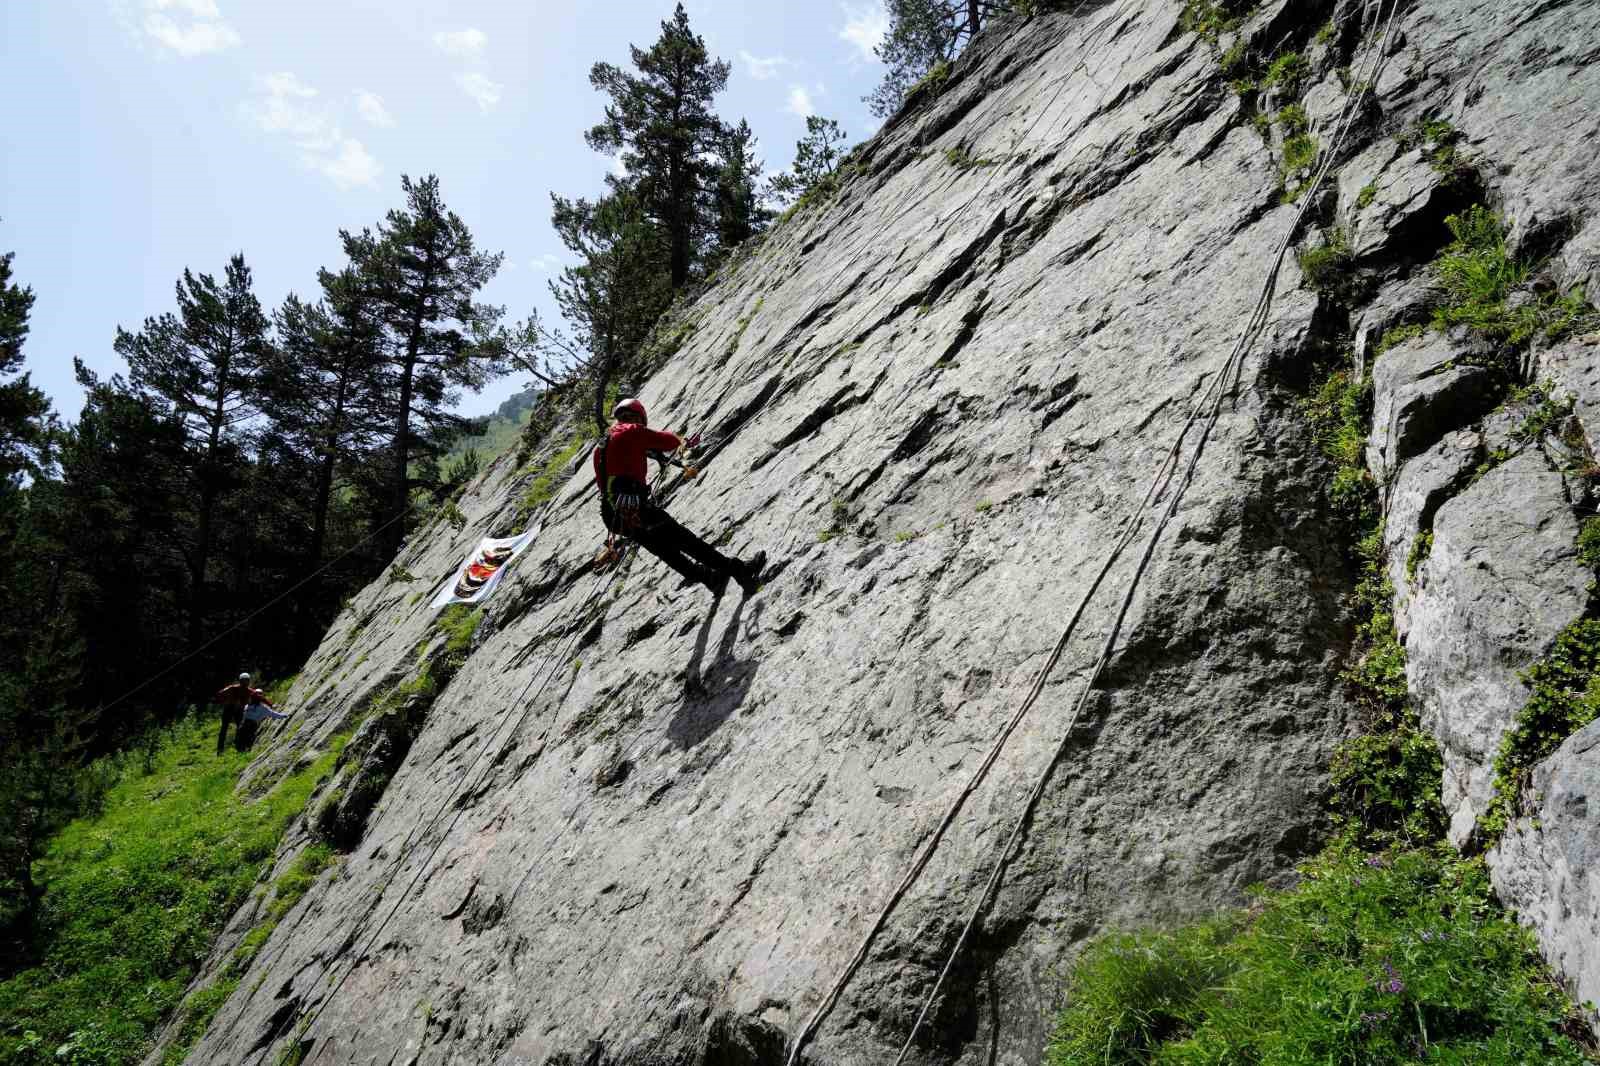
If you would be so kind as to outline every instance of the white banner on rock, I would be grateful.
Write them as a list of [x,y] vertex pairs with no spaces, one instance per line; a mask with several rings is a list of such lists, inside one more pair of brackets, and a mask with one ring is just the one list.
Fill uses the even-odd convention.
[[535,526],[522,534],[512,538],[483,538],[457,571],[455,578],[440,591],[431,604],[433,609],[438,609],[453,603],[477,603],[490,596],[502,578],[511,561],[535,539],[541,527]]

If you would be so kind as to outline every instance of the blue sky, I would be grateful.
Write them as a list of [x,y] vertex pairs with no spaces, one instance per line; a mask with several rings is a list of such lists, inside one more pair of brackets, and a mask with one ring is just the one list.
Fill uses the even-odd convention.
[[[602,99],[588,84],[587,70],[597,59],[627,65],[629,42],[647,47],[672,9],[671,0],[456,2],[414,0],[7,0],[0,4],[0,91],[10,103],[0,130],[0,252],[15,251],[14,277],[36,291],[26,366],[65,418],[75,419],[83,400],[70,372],[73,355],[105,374],[123,368],[111,349],[116,330],[173,308],[173,285],[185,267],[220,275],[229,254],[244,251],[264,306],[275,307],[289,291],[312,295],[318,266],[339,264],[338,229],[372,225],[400,201],[399,176],[439,173],[448,204],[467,221],[483,248],[505,252],[507,265],[485,294],[518,319],[535,307],[555,322],[545,285],[564,252],[549,226],[549,192],[592,196],[612,163],[586,149],[581,132],[600,118]],[[770,170],[788,164],[808,110],[838,119],[855,142],[877,127],[861,100],[880,75],[870,49],[885,25],[879,0],[781,3],[698,0],[686,4],[694,28],[734,71],[717,109],[727,119],[749,118]],[[483,413],[526,383],[507,378],[462,405],[468,413]]]

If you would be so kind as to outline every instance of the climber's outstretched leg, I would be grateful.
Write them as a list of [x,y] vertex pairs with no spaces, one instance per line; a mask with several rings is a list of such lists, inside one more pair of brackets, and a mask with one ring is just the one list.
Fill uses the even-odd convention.
[[747,561],[727,557],[683,526],[662,509],[650,505],[645,511],[640,529],[633,535],[640,545],[686,576],[694,576],[681,564],[691,562],[702,574],[696,578],[720,595],[731,576],[746,594],[753,592],[758,585],[766,557],[763,552]]

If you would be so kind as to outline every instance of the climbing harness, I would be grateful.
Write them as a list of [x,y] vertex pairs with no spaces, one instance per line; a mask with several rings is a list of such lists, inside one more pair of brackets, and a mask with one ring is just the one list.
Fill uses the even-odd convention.
[[[1345,104],[1335,137],[1305,194],[1299,212],[1278,246],[1254,310],[1226,360],[1199,397],[1155,475],[1140,506],[1129,513],[1102,566],[1087,589],[1021,705],[1001,731],[982,762],[922,846],[845,969],[796,1039],[786,1062],[792,1066],[867,955],[892,911],[917,879],[967,799],[987,775],[1007,741],[1038,698],[1075,631],[1091,599],[1144,522],[1143,515],[1170,488],[1170,494],[1152,528],[1094,664],[1069,715],[1060,742],[1040,774],[1009,835],[995,852],[990,874],[894,1062],[903,1063],[968,938],[996,890],[1001,875],[1069,742],[1073,731],[1113,651],[1124,620],[1157,545],[1185,493],[1226,401],[1238,384],[1243,359],[1266,326],[1279,273],[1291,243],[1348,136],[1360,105],[1381,71],[1398,12],[1398,0],[1392,0],[1383,28],[1362,65],[1367,76],[1357,83],[1363,87]],[[1171,480],[1185,439],[1198,423],[1199,429],[1194,448],[1175,483]],[[1382,0],[1367,0],[1362,21],[1382,13]]]

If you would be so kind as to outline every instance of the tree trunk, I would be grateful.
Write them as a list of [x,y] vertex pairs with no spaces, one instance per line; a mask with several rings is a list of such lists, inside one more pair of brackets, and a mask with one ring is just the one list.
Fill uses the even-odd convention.
[[394,447],[394,492],[391,517],[394,523],[389,527],[386,542],[390,558],[397,556],[405,540],[409,503],[408,467],[409,463],[409,422],[418,337],[415,331],[408,343],[407,356],[402,371],[397,430]]
[[315,570],[320,564],[326,537],[327,516],[330,504],[332,488],[337,462],[349,381],[349,365],[342,367],[334,402],[323,444],[324,452],[320,466],[313,506],[313,528],[307,568],[308,572]]

